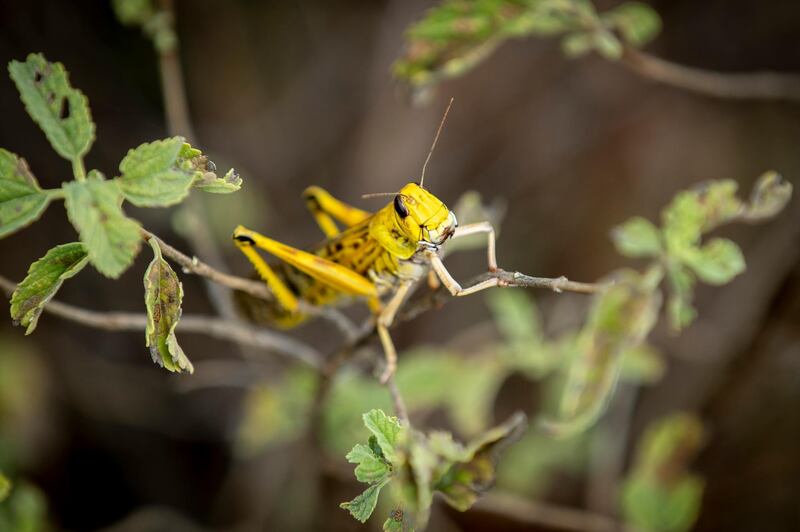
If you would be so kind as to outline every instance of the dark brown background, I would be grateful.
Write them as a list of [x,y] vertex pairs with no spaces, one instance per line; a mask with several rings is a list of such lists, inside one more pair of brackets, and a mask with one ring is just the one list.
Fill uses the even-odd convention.
[[[509,202],[498,251],[503,266],[539,275],[590,281],[625,263],[609,244],[609,228],[635,214],[653,219],[678,189],[708,178],[732,178],[746,191],[760,172],[776,168],[797,186],[800,106],[783,103],[721,101],[654,84],[597,57],[568,61],[550,39],[507,43],[490,60],[462,79],[444,85],[429,107],[410,108],[389,77],[390,64],[402,49],[402,30],[432,4],[424,1],[272,2],[178,1],[178,29],[197,141],[222,169],[234,165],[245,179],[245,192],[211,201],[218,234],[233,269],[246,275],[248,266],[226,241],[235,223],[247,223],[292,244],[306,245],[319,237],[298,196],[308,184],[319,184],[338,196],[369,208],[361,193],[393,190],[417,176],[448,96],[455,96],[454,107],[425,182],[447,203],[469,188]],[[282,486],[269,486],[270,469],[286,456],[266,457],[253,472],[264,477],[262,492],[241,492],[242,467],[231,460],[230,441],[240,416],[241,391],[229,387],[182,392],[175,378],[151,365],[140,334],[106,334],[46,315],[29,343],[47,370],[48,381],[29,393],[46,398],[32,423],[24,471],[46,491],[57,526],[72,530],[91,530],[110,525],[145,505],[176,513],[210,529],[261,529],[246,520],[253,505],[274,508]],[[724,230],[744,247],[749,271],[726,288],[698,290],[699,320],[678,339],[658,330],[655,341],[668,357],[668,373],[660,385],[642,390],[635,405],[633,436],[653,417],[682,407],[703,413],[711,431],[711,441],[695,465],[709,482],[697,530],[797,530],[800,526],[800,297],[800,209],[796,200],[770,224]],[[128,148],[165,135],[155,54],[138,31],[119,27],[106,1],[0,1],[0,63],[37,51],[68,66],[72,82],[89,96],[98,136],[86,165],[112,174]],[[650,1],[663,18],[664,31],[648,49],[662,58],[711,69],[800,71],[800,5],[795,1]],[[70,178],[69,166],[50,149],[44,136],[26,114],[10,79],[0,80],[0,146],[25,156],[45,188]],[[141,276],[147,261],[144,253],[118,283],[87,269],[63,287],[58,298],[93,309],[142,310]],[[55,244],[76,239],[58,203],[35,225],[0,242],[0,274],[19,281],[30,263]],[[443,341],[488,313],[479,298],[453,302],[446,309],[402,326],[396,334],[399,345]],[[171,211],[127,209],[145,225],[182,249],[189,248],[171,229]],[[231,345],[188,335],[181,342],[195,362],[231,354]],[[210,311],[200,282],[184,275],[186,313]],[[456,519],[463,531],[511,526],[475,512]],[[463,277],[484,267],[478,254],[455,260],[455,271]],[[126,530],[194,530],[189,524],[135,524]],[[329,528],[357,527],[330,503]],[[304,331],[318,344],[329,340],[329,328]],[[22,338],[6,318],[0,325],[1,335]],[[586,505],[578,490],[564,501],[581,508]],[[537,293],[546,310],[553,297]],[[344,501],[355,487],[339,486]]]

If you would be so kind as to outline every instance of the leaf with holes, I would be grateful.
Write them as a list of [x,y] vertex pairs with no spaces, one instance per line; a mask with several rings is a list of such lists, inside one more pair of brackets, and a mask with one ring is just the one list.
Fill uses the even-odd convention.
[[42,54],[30,54],[25,62],[13,61],[9,64],[9,72],[18,89],[29,115],[39,124],[56,152],[63,157],[72,161],[80,158],[87,153],[94,139],[95,127],[91,117],[87,98],[82,92],[70,86],[67,72],[62,64],[48,62]]
[[33,263],[28,270],[28,274],[12,294],[10,312],[14,322],[26,327],[26,335],[32,333],[36,327],[40,316],[45,306],[60,288],[64,280],[71,278],[84,268],[88,261],[87,253],[82,243],[76,242],[57,246],[48,251],[45,256]]
[[154,362],[170,371],[179,373],[185,371],[193,373],[193,366],[179,345],[174,332],[182,312],[181,308],[183,293],[182,286],[175,272],[163,258],[157,242],[152,237],[149,241],[154,253],[154,257],[144,274],[145,301],[147,312],[146,344],[149,348]]
[[40,189],[25,160],[10,152],[0,148],[0,238],[12,233],[19,229],[28,225],[38,219],[47,207],[50,200],[49,195]]
[[104,181],[98,172],[92,171],[85,182],[68,182],[63,187],[68,218],[78,231],[87,251],[90,261],[100,273],[111,278],[117,278],[129,267],[139,250],[141,240],[139,223],[125,216],[120,206],[123,196],[116,181]]

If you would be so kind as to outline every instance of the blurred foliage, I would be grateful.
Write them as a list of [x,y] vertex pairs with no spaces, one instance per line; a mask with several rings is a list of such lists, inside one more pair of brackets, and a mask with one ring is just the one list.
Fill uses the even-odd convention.
[[767,172],[758,179],[748,203],[743,201],[736,196],[738,184],[730,180],[713,181],[679,193],[663,211],[661,229],[641,217],[633,218],[612,231],[612,238],[619,252],[628,257],[651,259],[665,270],[670,290],[668,312],[672,328],[677,331],[690,324],[697,314],[692,305],[693,289],[697,280],[716,286],[726,284],[745,270],[745,261],[739,246],[729,239],[715,238],[704,244],[701,240],[703,235],[725,224],[737,221],[754,222],[773,216],[782,210],[791,197],[792,185],[774,172]]
[[372,410],[363,415],[364,424],[371,434],[367,444],[358,444],[346,455],[349,462],[356,464],[355,473],[357,480],[369,485],[365,491],[354,499],[341,505],[360,521],[365,522],[374,511],[381,489],[391,483],[395,507],[384,523],[384,530],[425,528],[428,518],[434,492],[440,492],[447,503],[461,511],[469,509],[479,496],[494,483],[496,462],[499,452],[524,430],[525,418],[522,414],[515,415],[504,424],[489,430],[465,446],[453,440],[452,435],[445,432],[433,432],[427,435],[404,426],[395,418],[387,416],[382,410]]
[[[240,190],[243,181],[233,169],[218,178],[215,164],[199,150],[186,143],[181,136],[144,144],[128,152],[119,165],[120,176],[109,180],[98,170],[85,171],[83,158],[94,142],[95,130],[86,96],[69,84],[67,72],[62,64],[48,62],[42,54],[30,54],[24,62],[10,61],[9,71],[30,116],[42,129],[54,150],[72,163],[74,180],[64,183],[60,189],[42,190],[24,159],[0,148],[0,237],[10,234],[37,220],[52,200],[63,198],[69,220],[78,232],[81,241],[54,247],[31,266],[26,277],[12,294],[10,314],[15,323],[26,327],[26,335],[34,331],[44,306],[56,294],[63,281],[75,275],[89,262],[103,275],[115,279],[130,267],[139,251],[143,237],[140,224],[125,214],[121,206],[125,200],[142,207],[170,206],[183,201],[192,187],[215,194],[227,194]],[[164,260],[155,245],[156,258],[145,275],[146,305],[148,313],[147,345],[153,349],[153,360],[171,371],[191,370],[191,364],[178,344],[174,331],[181,314],[182,291],[176,275]],[[147,3],[117,2],[128,20],[133,20]]]
[[177,47],[178,41],[173,25],[173,15],[157,7],[155,0],[112,0],[112,6],[117,18],[123,25],[141,28],[145,35],[152,40],[154,47],[161,53],[166,53],[172,51]]
[[486,58],[501,44],[509,39],[533,36],[561,36],[563,51],[572,58],[594,51],[614,61],[622,56],[625,45],[642,46],[658,35],[661,25],[660,18],[649,6],[636,2],[628,2],[602,13],[598,13],[590,0],[445,0],[437,6],[427,11],[423,19],[411,26],[406,33],[406,52],[393,66],[395,76],[418,89],[432,86],[445,79],[458,77],[469,71]]
[[12,488],[10,481],[0,474],[0,530],[12,532],[44,532],[50,529],[47,519],[47,505],[43,494],[38,488],[24,481],[16,482]]
[[558,437],[570,436],[587,428],[595,422],[605,408],[619,377],[625,352],[641,344],[656,323],[661,303],[660,293],[654,289],[661,277],[658,273],[649,272],[643,275],[630,271],[621,271],[608,280],[609,286],[594,298],[588,319],[572,346],[574,350],[567,367],[556,413],[541,418],[541,426],[551,434]]
[[623,486],[622,507],[626,520],[639,530],[658,532],[683,532],[691,529],[698,516],[704,485],[702,478],[687,472],[692,460],[704,442],[704,431],[701,423],[693,414],[677,413],[653,422],[646,431],[640,442],[635,463]]
[[0,503],[4,501],[8,496],[11,490],[12,485],[10,480],[4,475],[0,471]]

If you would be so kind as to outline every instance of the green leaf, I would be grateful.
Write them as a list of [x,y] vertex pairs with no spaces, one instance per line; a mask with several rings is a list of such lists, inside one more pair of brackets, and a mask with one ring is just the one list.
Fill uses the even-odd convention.
[[611,25],[619,31],[627,43],[637,47],[642,46],[653,39],[660,31],[662,26],[660,17],[650,6],[637,2],[628,2],[602,14],[602,20]]
[[40,189],[25,160],[10,152],[0,148],[0,238],[28,225],[38,219],[47,207],[51,197]]
[[215,172],[216,167],[201,151],[191,146],[181,137],[173,137],[168,139],[143,144],[129,152],[120,164],[121,177],[117,179],[126,199],[138,206],[168,206],[181,202],[188,194],[192,186],[211,193],[225,194],[237,191],[241,188],[242,180],[233,168],[223,178],[218,178]]
[[702,247],[694,250],[686,256],[685,263],[692,269],[699,279],[709,284],[717,286],[728,283],[736,276],[744,272],[746,267],[743,255],[738,245],[729,239],[715,238]]
[[358,464],[355,469],[355,475],[358,481],[366,483],[381,482],[391,471],[389,466],[380,454],[376,454],[368,445],[358,444],[345,456],[349,463]]
[[79,233],[88,253],[89,260],[100,273],[111,278],[117,278],[129,267],[139,250],[141,240],[139,223],[125,216],[121,208],[122,195],[117,181],[104,181],[97,172],[92,171],[85,182],[71,182],[64,184],[65,203],[69,219]]
[[349,502],[341,503],[340,507],[349,511],[354,518],[363,523],[367,521],[374,511],[381,490],[389,481],[389,477],[375,484],[371,485],[362,493]]
[[26,327],[26,335],[32,333],[36,327],[40,316],[45,306],[60,288],[64,280],[72,277],[84,268],[88,261],[87,253],[82,243],[78,242],[57,246],[48,251],[46,255],[31,265],[25,278],[18,286],[12,295],[10,312],[14,322]]
[[792,194],[792,184],[784,179],[777,172],[771,171],[762,175],[758,180],[751,195],[750,203],[745,212],[744,217],[749,221],[756,221],[766,219],[775,215],[783,209],[790,199]]
[[363,415],[363,421],[368,430],[373,434],[386,460],[392,464],[396,458],[396,452],[395,448],[402,436],[403,428],[396,417],[389,416],[381,410],[373,409]]
[[145,207],[173,205],[180,202],[187,196],[195,178],[194,172],[179,168],[177,164],[179,155],[184,145],[184,140],[181,136],[143,144],[129,151],[118,167],[122,175],[117,181],[126,199],[135,205]]
[[660,255],[663,249],[659,230],[649,221],[640,217],[636,217],[629,220],[620,226],[616,227],[612,232],[612,239],[619,253],[628,257],[654,257]]
[[145,301],[147,312],[146,345],[150,348],[150,352],[154,362],[172,372],[179,372],[187,371],[193,374],[193,366],[179,345],[174,332],[182,312],[181,306],[183,294],[182,286],[176,274],[169,265],[162,257],[160,249],[154,238],[149,240],[155,256],[144,274]]
[[38,124],[44,132],[56,152],[63,157],[72,161],[80,158],[87,153],[94,139],[95,126],[92,120],[87,99],[83,93],[70,86],[67,73],[62,63],[49,63],[42,54],[29,54],[25,62],[11,61],[9,65],[9,72],[19,91],[28,113]]
[[477,499],[494,484],[497,462],[502,451],[521,436],[527,426],[527,422],[524,414],[518,412],[502,424],[491,429],[467,446],[464,459],[455,463],[439,478],[435,480],[434,488],[442,494],[447,503],[460,511],[465,511],[472,507]]
[[11,481],[7,477],[0,473],[0,502],[2,502],[7,498],[11,491],[12,485]]
[[5,502],[0,505],[0,530],[18,532],[40,532],[53,529],[47,522],[47,512],[46,501],[40,490],[27,482],[21,481],[16,484],[13,491]]

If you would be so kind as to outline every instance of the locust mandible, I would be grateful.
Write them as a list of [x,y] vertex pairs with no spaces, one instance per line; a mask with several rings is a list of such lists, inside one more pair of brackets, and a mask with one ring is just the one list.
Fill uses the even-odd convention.
[[[501,284],[499,279],[492,277],[463,289],[443,264],[441,256],[442,246],[449,240],[479,233],[487,234],[488,271],[497,271],[495,252],[495,230],[488,221],[459,226],[455,214],[439,199],[424,187],[425,169],[437,142],[449,110],[448,105],[422,170],[419,182],[408,183],[393,195],[393,200],[374,214],[346,204],[316,186],[308,187],[303,194],[307,206],[327,238],[312,251],[305,251],[279,242],[242,226],[237,226],[232,235],[236,245],[246,256],[275,295],[275,305],[263,319],[283,327],[293,327],[309,317],[300,311],[298,301],[303,300],[316,306],[339,304],[354,297],[364,300],[375,317],[376,327],[386,357],[386,366],[380,381],[384,383],[394,374],[397,362],[396,352],[389,330],[399,309],[417,282],[432,271],[453,296],[464,296]],[[283,261],[275,265],[268,264],[254,248],[259,248]],[[340,232],[337,222],[345,227]]]

